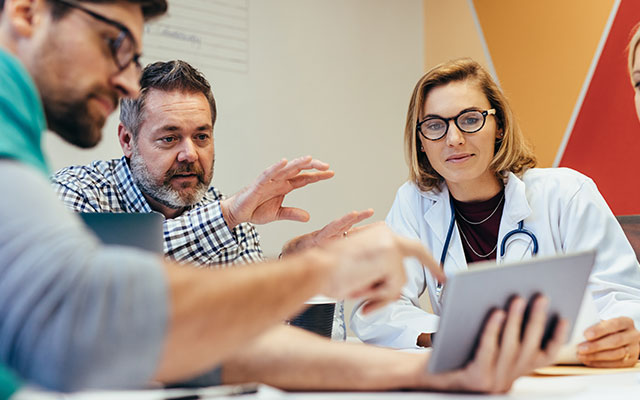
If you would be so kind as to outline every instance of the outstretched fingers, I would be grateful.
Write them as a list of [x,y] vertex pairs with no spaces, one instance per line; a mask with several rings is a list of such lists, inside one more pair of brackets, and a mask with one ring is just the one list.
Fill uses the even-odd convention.
[[503,310],[494,310],[491,313],[483,330],[479,341],[479,345],[472,363],[482,371],[489,373],[494,370],[496,361],[498,357],[500,347],[499,338],[502,327],[505,320],[506,314]]
[[551,364],[555,359],[562,346],[566,341],[569,334],[569,324],[566,319],[560,318],[557,323],[552,337],[548,342],[544,351],[544,359],[540,361],[542,365]]
[[404,257],[415,257],[426,267],[437,280],[445,283],[446,277],[440,265],[420,242],[412,239],[396,236],[397,243]]
[[258,178],[258,182],[263,182],[268,181],[272,179],[276,176],[287,166],[289,162],[285,159],[281,159],[281,160],[267,168],[260,174]]
[[353,211],[337,219],[332,221],[324,227],[318,232],[318,241],[334,238],[337,238],[343,235],[350,230],[352,226],[372,216],[374,212],[372,208],[364,211]]
[[526,306],[526,302],[520,297],[516,297],[510,303],[500,345],[500,349],[496,366],[496,372],[497,386],[502,388],[509,385],[511,373],[513,373],[514,361],[518,358],[520,350],[520,341],[523,318]]
[[290,179],[294,177],[304,170],[314,169],[318,171],[328,171],[330,165],[319,160],[314,159],[310,156],[306,156],[297,158],[288,162],[273,175],[271,179],[278,180],[283,180]]
[[526,363],[530,363],[536,359],[536,355],[540,352],[540,348],[546,325],[548,318],[548,312],[549,300],[543,296],[537,296],[533,302],[522,340],[522,351],[520,357],[521,362]]
[[281,207],[278,211],[276,216],[276,220],[287,220],[301,222],[305,222],[309,221],[310,217],[308,212],[302,209],[293,207]]
[[325,171],[301,173],[287,180],[293,189],[297,189],[305,186],[309,184],[324,180],[330,179],[335,175],[334,171],[329,170]]

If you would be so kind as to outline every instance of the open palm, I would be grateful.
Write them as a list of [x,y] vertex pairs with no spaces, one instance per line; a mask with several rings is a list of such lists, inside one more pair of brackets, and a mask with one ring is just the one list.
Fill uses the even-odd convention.
[[[221,202],[222,213],[228,226],[232,228],[240,223],[247,222],[258,224],[264,224],[278,220],[308,221],[310,215],[304,210],[292,207],[283,207],[284,198],[289,192],[315,182],[331,178],[335,173],[329,170],[329,165],[310,156],[306,156],[289,161],[284,159],[265,170],[254,183],[244,188],[237,193]],[[306,170],[316,170],[311,172],[302,172]]]

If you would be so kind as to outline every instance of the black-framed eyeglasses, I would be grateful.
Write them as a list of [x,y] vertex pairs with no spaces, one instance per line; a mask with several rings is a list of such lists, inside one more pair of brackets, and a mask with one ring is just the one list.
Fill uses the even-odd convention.
[[467,110],[462,111],[455,116],[449,118],[445,118],[437,116],[431,116],[418,123],[416,129],[425,139],[433,141],[439,140],[447,134],[449,127],[449,121],[453,120],[458,129],[462,132],[467,133],[475,133],[482,129],[485,124],[487,115],[495,115],[495,109],[491,109],[483,111],[479,110]]
[[106,17],[86,8],[75,1],[71,0],[55,0],[56,2],[61,3],[67,6],[81,11],[98,20],[115,27],[120,31],[118,35],[115,39],[109,38],[106,39],[116,65],[120,71],[124,70],[133,62],[138,72],[142,71],[142,67],[139,61],[141,54],[136,52],[135,41],[131,32],[126,26],[119,22]]

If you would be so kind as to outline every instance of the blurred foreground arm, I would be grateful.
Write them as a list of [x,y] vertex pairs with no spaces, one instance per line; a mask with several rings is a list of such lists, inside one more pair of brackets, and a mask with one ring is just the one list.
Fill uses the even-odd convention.
[[201,270],[167,265],[171,306],[170,322],[164,352],[155,379],[166,382],[175,382],[205,372],[233,352],[246,345],[267,328],[293,315],[302,309],[304,301],[318,293],[337,298],[368,298],[373,305],[381,306],[397,298],[405,280],[402,260],[406,257],[416,257],[423,263],[433,269],[434,275],[444,279],[436,263],[420,243],[397,236],[383,224],[377,224],[344,240],[330,242],[324,247],[309,250],[281,261],[223,270]]
[[546,299],[537,300],[522,340],[520,336],[525,302],[521,299],[512,303],[508,315],[502,311],[495,312],[487,323],[476,355],[473,361],[463,369],[449,373],[432,375],[427,372],[429,354],[413,354],[361,344],[332,342],[319,336],[291,327],[282,326],[270,330],[227,359],[223,365],[222,379],[224,383],[238,383],[256,381],[289,390],[379,390],[412,389],[502,393],[507,391],[518,377],[530,373],[533,369],[550,364],[565,338],[567,329],[566,321],[558,324],[555,334],[544,350],[539,350],[546,319]]

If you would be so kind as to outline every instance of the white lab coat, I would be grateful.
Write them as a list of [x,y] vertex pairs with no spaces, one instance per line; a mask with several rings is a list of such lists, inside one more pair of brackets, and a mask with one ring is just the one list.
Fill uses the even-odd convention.
[[[592,180],[578,172],[565,168],[529,169],[520,179],[510,172],[506,179],[504,208],[499,228],[498,245],[507,233],[516,228],[519,221],[524,220],[524,228],[533,232],[538,239],[540,256],[569,253],[590,249],[597,249],[596,261],[589,282],[595,304],[602,320],[625,315],[634,320],[636,327],[640,329],[640,268],[634,252],[623,231]],[[369,343],[398,348],[413,348],[420,333],[436,332],[441,306],[436,295],[436,282],[416,259],[406,259],[405,264],[407,280],[399,300],[367,316],[362,315],[359,307],[355,308],[351,318],[351,327],[361,340]],[[399,190],[385,222],[400,235],[418,239],[431,251],[436,260],[440,260],[451,217],[448,188],[443,184],[440,191],[421,192],[412,182],[406,182]],[[455,225],[444,267],[445,275],[468,269],[459,232]],[[508,239],[505,257],[499,263],[532,258],[532,240],[524,234],[517,234]],[[418,298],[427,289],[434,315],[420,309]]]

